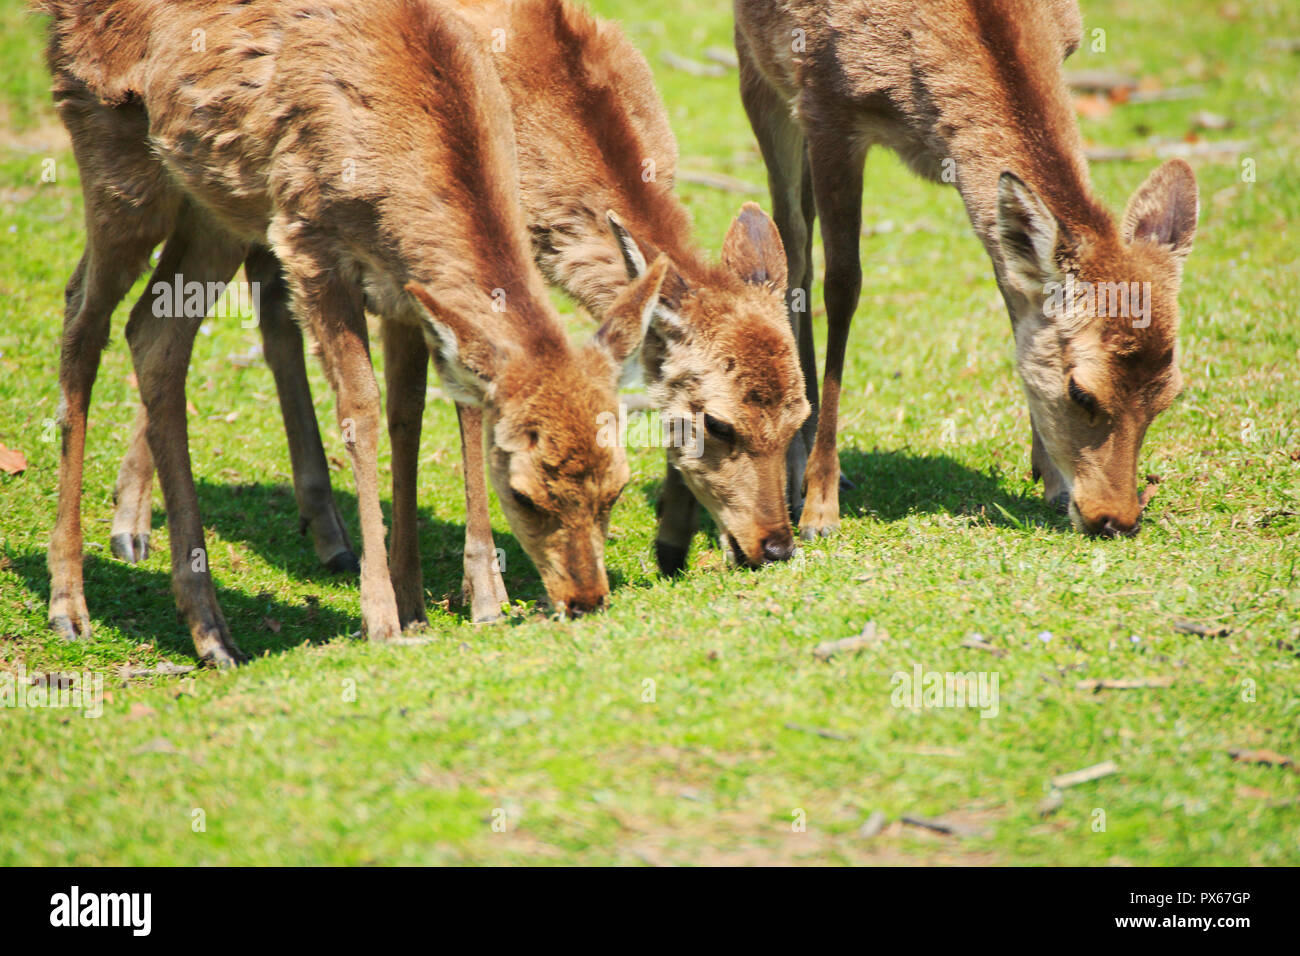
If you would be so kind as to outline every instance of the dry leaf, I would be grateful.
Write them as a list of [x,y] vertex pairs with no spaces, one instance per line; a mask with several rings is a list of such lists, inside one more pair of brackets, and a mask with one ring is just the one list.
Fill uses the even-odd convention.
[[0,443],[0,470],[8,474],[19,474],[25,471],[27,467],[27,461],[23,453],[15,449],[9,449]]

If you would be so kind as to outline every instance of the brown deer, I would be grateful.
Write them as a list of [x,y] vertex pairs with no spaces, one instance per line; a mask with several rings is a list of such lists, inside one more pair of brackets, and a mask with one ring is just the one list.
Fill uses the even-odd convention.
[[[695,527],[698,498],[713,515],[728,554],[750,567],[789,558],[795,548],[785,501],[784,451],[810,409],[785,311],[785,253],[773,223],[754,204],[746,204],[724,239],[721,264],[707,260],[692,240],[690,218],[672,190],[678,150],[647,63],[614,24],[594,18],[568,0],[440,0],[467,17],[494,59],[512,104],[525,212],[537,260],[547,276],[598,317],[605,317],[626,288],[645,273],[647,260],[664,253],[672,263],[650,321],[643,357],[650,398],[665,419],[673,423],[703,421],[706,433],[691,442],[670,444],[655,554],[665,574],[682,571]],[[295,453],[294,434],[317,435],[304,369],[292,346],[287,311],[267,306],[265,294],[260,324],[285,415],[300,510],[316,536],[316,551],[324,559],[349,552],[329,492],[328,470],[319,443]],[[148,509],[125,515],[123,503],[149,499],[147,445],[137,439],[121,470],[117,531],[148,534]],[[480,622],[497,617],[504,588],[498,578],[491,588],[470,589],[473,619]]]
[[1013,326],[1018,366],[1031,410],[1033,472],[1044,481],[1046,498],[1066,510],[1077,530],[1102,537],[1137,533],[1141,510],[1135,483],[1138,451],[1151,420],[1170,405],[1182,386],[1176,351],[1180,273],[1192,244],[1198,209],[1196,182],[1188,164],[1174,159],[1155,170],[1132,197],[1118,225],[1095,197],[1060,65],[1080,42],[1082,25],[1075,0],[734,0],[743,101],[768,168],[775,218],[788,255],[791,288],[802,291],[803,310],[793,310],[805,376],[815,380],[807,291],[811,284],[811,239],[815,214],[822,217],[828,335],[825,375],[816,423],[791,448],[792,474],[807,455],[801,533],[807,539],[838,527],[839,468],[836,435],[842,369],[849,327],[860,293],[859,235],[864,157],[873,143],[892,148],[921,177],[955,183],[991,260]]
[[[429,353],[459,407],[468,503],[466,575],[491,586],[491,550],[474,549],[475,515],[487,510],[483,456],[512,528],[539,570],[553,604],[574,615],[601,606],[609,590],[602,558],[609,512],[630,474],[621,448],[597,444],[598,418],[612,411],[620,365],[636,352],[668,268],[661,258],[621,294],[591,345],[570,347],[529,252],[519,199],[508,102],[493,69],[462,19],[421,0],[312,0],[304,2],[209,0],[179,8],[159,0],[48,0],[42,5],[53,17],[48,54],[60,116],[70,132],[85,191],[87,248],[68,288],[60,374],[63,437],[59,513],[50,548],[52,627],[72,639],[90,630],[83,585],[80,497],[87,408],[112,311],[162,240],[166,240],[149,290],[177,275],[204,288],[227,281],[256,245],[267,245],[282,266],[294,313],[318,341],[355,475],[362,533],[361,606],[370,639],[392,639],[417,618],[423,602],[415,538],[415,468]],[[174,590],[202,659],[226,665],[241,658],[215,598],[186,443],[184,379],[195,330],[211,301],[171,316],[147,293],[133,308],[126,332],[142,394],[149,451],[161,478],[169,525]],[[391,578],[378,495],[379,394],[369,356],[365,307],[381,316],[394,477],[394,547]]]

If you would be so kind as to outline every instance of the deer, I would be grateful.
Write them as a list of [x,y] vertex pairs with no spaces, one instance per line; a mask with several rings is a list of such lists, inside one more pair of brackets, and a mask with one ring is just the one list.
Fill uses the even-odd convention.
[[[777,228],[755,203],[746,203],[723,239],[721,261],[711,261],[694,242],[690,217],[673,190],[678,148],[647,62],[614,23],[593,17],[570,0],[437,0],[464,17],[493,61],[511,103],[524,211],[536,261],[549,281],[600,321],[647,274],[647,264],[664,255],[667,270],[650,318],[640,356],[649,398],[675,436],[689,431],[688,440],[669,442],[654,554],[663,575],[683,572],[702,504],[715,520],[727,559],[750,568],[789,559],[796,549],[786,503],[785,450],[811,409],[786,312],[786,257]],[[344,562],[350,551],[329,491],[329,476],[306,381],[288,312],[269,306],[264,293],[259,323],[285,417],[298,502],[322,560]],[[114,542],[148,533],[148,508],[132,510],[130,502],[150,501],[147,443],[136,436],[121,468]],[[499,619],[504,584],[497,572],[491,584],[464,588],[474,622]],[[114,545],[114,552],[129,558],[129,548]]]
[[[248,257],[264,247],[281,269],[292,313],[318,345],[356,482],[361,529],[360,604],[369,640],[401,640],[423,598],[417,555],[414,566],[416,463],[430,358],[458,409],[467,500],[466,577],[491,588],[494,558],[475,516],[485,514],[489,478],[520,544],[537,567],[553,606],[573,617],[600,608],[610,592],[603,559],[610,512],[630,475],[623,449],[597,443],[599,417],[613,412],[622,365],[637,351],[669,267],[661,257],[622,292],[590,342],[571,346],[532,258],[521,211],[508,99],[464,20],[423,0],[314,0],[307,2],[204,0],[179,9],[160,0],[45,0],[54,101],[72,140],[85,194],[87,246],[67,288],[59,377],[62,439],[58,514],[50,545],[50,626],[68,640],[88,635],[80,513],[87,410],[113,310],[163,242],[150,290],[178,275],[205,288],[227,281]],[[244,660],[220,609],[208,564],[187,442],[185,372],[200,315],[169,315],[147,291],[132,308],[125,330],[144,405],[144,434],[162,486],[169,528],[173,590],[201,661],[224,667]],[[387,427],[394,454],[393,555],[390,567],[378,494],[379,391],[369,353],[366,309],[378,316],[385,360]]]
[[1137,534],[1143,505],[1136,490],[1137,457],[1150,422],[1170,406],[1182,388],[1177,349],[1178,292],[1198,219],[1198,189],[1190,166],[1175,158],[1156,168],[1130,198],[1118,224],[1095,195],[1061,67],[1082,40],[1082,18],[1072,0],[734,0],[735,40],[741,72],[741,98],[767,168],[774,217],[786,251],[791,286],[805,306],[791,311],[805,376],[816,381],[811,319],[805,303],[811,287],[813,230],[818,214],[825,256],[826,355],[820,402],[790,450],[791,475],[801,475],[800,534],[806,540],[833,533],[839,526],[839,463],[836,440],[844,354],[861,287],[859,240],[865,155],[873,144],[892,149],[922,179],[954,183],[989,258],[1011,322],[1018,369],[1030,411],[1032,472],[1050,503],[1067,514],[1075,531],[1106,538]]

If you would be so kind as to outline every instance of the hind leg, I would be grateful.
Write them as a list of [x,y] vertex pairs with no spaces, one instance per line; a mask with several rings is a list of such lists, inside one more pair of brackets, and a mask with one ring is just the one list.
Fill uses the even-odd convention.
[[59,372],[61,441],[58,514],[47,557],[51,578],[49,625],[67,639],[87,635],[90,627],[84,595],[80,508],[88,408],[102,350],[107,340],[112,312],[147,266],[149,252],[169,234],[179,203],[169,189],[164,171],[148,148],[148,118],[138,105],[106,107],[72,77],[57,72],[53,86],[54,101],[71,139],[82,180],[87,239],[85,252],[67,288]]
[[812,412],[787,450],[787,494],[793,519],[799,521],[803,508],[803,486],[808,457],[816,436],[819,402],[817,370],[811,317],[812,250],[816,212],[805,138],[784,99],[774,90],[751,60],[744,35],[738,30],[735,37],[741,66],[741,97],[767,169],[774,221],[785,247],[789,277],[787,292],[788,315],[797,344],[806,393]]
[[172,564],[172,583],[177,605],[188,623],[199,659],[221,666],[230,666],[245,659],[232,639],[218,603],[212,581],[188,447],[185,382],[195,332],[216,298],[210,290],[202,315],[170,315],[155,308],[154,282],[161,284],[170,298],[170,282],[199,283],[207,290],[229,281],[245,255],[245,245],[228,237],[192,207],[187,207],[164,247],[149,290],[134,307],[126,331],[144,405],[148,446],[157,468],[166,506]]
[[89,635],[90,621],[84,595],[81,507],[87,413],[102,351],[108,339],[111,313],[143,269],[156,238],[151,235],[97,227],[94,221],[88,221],[88,246],[66,290],[66,310],[62,336],[59,377],[61,445],[58,490],[58,510],[47,557],[52,582],[48,618],[49,626],[67,640]]
[[152,520],[152,498],[154,465],[147,438],[147,416],[142,405],[137,414],[126,454],[121,464],[114,490],[115,511],[110,537],[111,552],[116,557],[129,563],[136,563],[147,559]]
[[244,262],[248,282],[255,283],[258,319],[266,359],[274,377],[288,444],[301,530],[311,532],[316,557],[331,571],[356,573],[360,567],[332,492],[328,467],[307,377],[302,333],[291,312],[289,291],[278,260],[269,249],[255,247]]

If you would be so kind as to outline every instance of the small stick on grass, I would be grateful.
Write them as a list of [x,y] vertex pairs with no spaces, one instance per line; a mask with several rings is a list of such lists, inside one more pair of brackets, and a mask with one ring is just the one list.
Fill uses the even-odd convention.
[[786,729],[813,734],[823,738],[841,741],[847,741],[852,739],[850,736],[822,728],[818,728],[791,722],[783,724]]
[[1054,790],[1063,790],[1117,773],[1118,767],[1114,762],[1110,760],[1075,771],[1051,778],[1050,784]]
[[1156,688],[1163,688],[1171,686],[1174,682],[1174,676],[1159,676],[1155,677],[1110,679],[1092,679],[1077,681],[1076,689],[1093,691]]
[[881,642],[887,637],[887,632],[882,631],[878,632],[874,621],[868,621],[858,635],[833,641],[825,642],[819,644],[813,648],[813,656],[820,660],[828,661],[836,655],[859,651],[874,644]]

